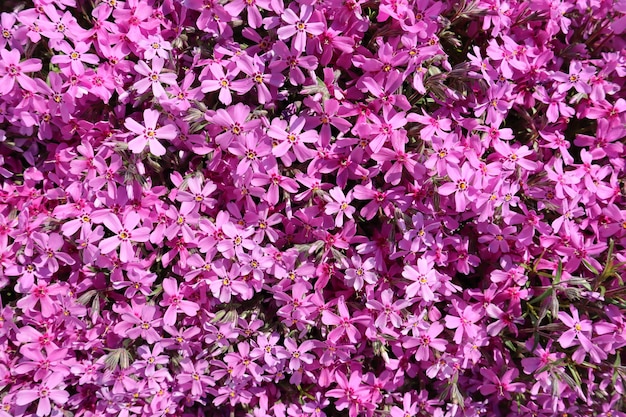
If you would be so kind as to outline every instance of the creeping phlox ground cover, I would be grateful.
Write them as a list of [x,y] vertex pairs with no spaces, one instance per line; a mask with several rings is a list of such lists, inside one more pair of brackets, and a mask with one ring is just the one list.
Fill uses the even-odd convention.
[[625,416],[626,342],[626,209],[624,202],[626,115],[626,1],[594,0],[126,0],[2,0],[0,28],[0,416],[243,416],[260,417]]

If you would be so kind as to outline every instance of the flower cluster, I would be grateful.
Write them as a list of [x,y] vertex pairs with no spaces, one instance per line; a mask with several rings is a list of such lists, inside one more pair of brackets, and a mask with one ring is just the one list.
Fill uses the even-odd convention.
[[625,416],[626,367],[622,363],[626,337],[626,215],[624,184],[626,173],[626,5],[625,1],[519,0],[14,0],[2,2],[0,34],[0,416],[240,416],[259,417],[392,416]]

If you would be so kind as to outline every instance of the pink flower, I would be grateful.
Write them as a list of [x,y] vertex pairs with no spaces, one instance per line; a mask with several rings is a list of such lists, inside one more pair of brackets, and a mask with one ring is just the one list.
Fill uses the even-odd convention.
[[447,328],[456,329],[453,341],[458,344],[463,340],[463,336],[465,335],[469,338],[473,338],[477,336],[480,328],[476,323],[481,318],[481,314],[476,311],[475,306],[468,305],[461,311],[457,303],[453,303],[457,314],[457,316],[453,315],[449,315],[445,316],[445,324]]
[[424,258],[419,258],[417,261],[417,268],[411,265],[405,265],[402,275],[405,278],[413,282],[405,288],[406,296],[412,298],[418,295],[426,302],[434,301],[436,298],[434,292],[440,285],[438,282],[436,273],[433,267],[434,266],[432,262]]
[[65,376],[60,373],[53,373],[41,382],[38,389],[22,389],[17,392],[16,397],[16,405],[23,406],[38,400],[38,404],[36,414],[39,417],[48,416],[53,410],[52,403],[60,407],[64,405],[69,400],[69,393],[60,387]]
[[42,69],[42,62],[38,59],[30,59],[20,62],[20,52],[16,49],[11,50],[3,49],[0,52],[1,59],[0,64],[0,95],[9,94],[13,89],[16,82],[26,91],[37,91],[38,88],[33,78],[28,77],[25,73],[36,72]]
[[343,227],[344,216],[349,219],[353,219],[353,213],[357,210],[349,204],[352,200],[352,193],[351,191],[345,196],[340,187],[336,187],[328,191],[333,200],[328,202],[325,207],[325,213],[329,215],[336,214],[335,221],[335,227]]
[[132,152],[137,154],[143,152],[147,143],[149,146],[150,153],[156,156],[163,156],[166,151],[165,147],[159,142],[159,139],[173,140],[177,135],[177,131],[174,125],[170,124],[156,128],[159,117],[159,112],[151,109],[146,109],[143,113],[144,123],[143,125],[131,118],[127,118],[124,125],[128,129],[137,135],[128,142],[128,147]]
[[581,320],[579,317],[578,310],[574,307],[570,305],[571,316],[561,310],[558,315],[559,320],[569,328],[559,337],[558,342],[563,348],[567,348],[576,344],[576,340],[586,351],[590,350],[592,345],[590,339],[592,327],[592,322],[589,320]]
[[408,337],[402,344],[405,349],[410,349],[418,347],[414,358],[419,361],[429,361],[431,358],[431,349],[441,352],[446,351],[447,340],[436,337],[444,331],[444,326],[438,322],[434,322],[427,327],[427,329],[420,328],[418,336]]
[[450,165],[447,172],[452,182],[448,182],[440,186],[437,191],[440,194],[446,196],[450,195],[454,193],[454,198],[457,212],[464,212],[469,204],[474,198],[475,193],[472,183],[474,173],[470,165],[466,162],[460,167],[454,165]]
[[328,339],[336,343],[344,334],[347,336],[351,343],[357,343],[360,338],[361,334],[358,330],[355,324],[361,323],[362,324],[367,323],[371,320],[367,315],[363,315],[352,317],[347,307],[343,296],[341,296],[337,304],[339,313],[338,315],[328,310],[324,310],[322,314],[322,321],[325,325],[334,326],[336,327],[328,333]]
[[480,394],[487,395],[495,394],[499,396],[503,396],[504,398],[511,399],[510,393],[517,392],[524,392],[525,384],[521,382],[513,383],[512,381],[518,376],[519,372],[516,368],[507,370],[502,377],[498,377],[491,369],[484,368],[480,370],[481,375],[487,380],[480,385]]
[[106,238],[100,241],[99,248],[104,254],[108,254],[120,247],[120,261],[127,262],[135,258],[135,250],[133,246],[133,242],[145,242],[149,240],[150,229],[147,227],[137,227],[142,218],[134,212],[129,212],[123,219],[124,223],[115,215],[111,214],[103,217],[102,221],[107,228],[116,235]]
[[183,299],[184,296],[180,290],[179,290],[177,281],[172,278],[165,278],[163,281],[164,298],[160,303],[161,306],[167,307],[163,319],[164,325],[172,326],[176,323],[177,315],[180,312],[192,317],[196,315],[200,307],[197,303]]
[[290,8],[284,10],[281,16],[286,25],[280,27],[277,31],[279,39],[284,40],[291,38],[295,35],[295,39],[292,41],[294,46],[297,51],[304,51],[307,43],[307,37],[309,34],[315,36],[321,34],[325,27],[324,23],[310,21],[315,9],[311,6],[302,4],[300,7],[300,12],[299,16]]
[[297,117],[293,116],[289,122],[289,126],[283,121],[279,119],[273,119],[268,131],[268,136],[278,141],[273,145],[272,150],[273,155],[282,159],[286,166],[290,166],[293,161],[292,151],[299,162],[305,162],[313,157],[314,151],[305,145],[307,143],[315,143],[319,137],[316,132],[311,130],[303,132],[306,120],[304,117]]
[[70,44],[62,40],[57,48],[65,54],[63,55],[56,55],[51,58],[51,62],[55,64],[60,64],[61,70],[69,68],[71,73],[79,75],[85,73],[85,68],[84,63],[88,64],[97,65],[100,61],[98,55],[87,53],[90,49],[90,45],[82,42],[76,42],[74,47],[72,48]]
[[351,259],[352,267],[347,269],[345,277],[348,284],[354,287],[358,291],[362,289],[366,281],[369,284],[375,284],[378,280],[377,273],[373,271],[375,264],[374,258],[368,258],[363,261],[360,256],[354,255]]
[[205,360],[200,360],[194,363],[190,358],[185,358],[179,363],[182,368],[182,372],[177,375],[177,379],[184,389],[188,390],[190,386],[193,397],[199,397],[204,394],[207,387],[215,385],[215,381],[208,375],[206,375],[206,371],[210,364]]
[[162,84],[166,84],[172,86],[177,84],[177,77],[175,73],[167,72],[162,72],[165,62],[166,61],[162,58],[158,56],[152,59],[152,68],[144,61],[139,61],[134,68],[137,74],[144,76],[133,85],[137,92],[137,93],[142,94],[152,87],[152,92],[156,98],[167,96]]
[[358,414],[366,409],[365,404],[369,395],[369,389],[362,384],[362,375],[357,371],[353,371],[348,379],[343,372],[338,372],[336,375],[337,388],[327,391],[325,396],[337,399],[335,403],[336,408],[340,411],[348,408],[348,413],[349,417],[356,417]]
[[54,296],[62,293],[63,289],[57,284],[48,285],[48,283],[44,281],[38,281],[36,285],[27,289],[23,287],[23,290],[27,290],[28,295],[21,298],[17,301],[17,307],[24,310],[35,311],[36,304],[38,304],[43,317],[51,317],[57,310],[57,305],[51,296]]

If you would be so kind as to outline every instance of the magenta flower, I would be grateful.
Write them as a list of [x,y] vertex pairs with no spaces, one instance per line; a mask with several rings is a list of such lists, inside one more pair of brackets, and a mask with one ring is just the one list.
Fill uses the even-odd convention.
[[498,377],[491,369],[484,368],[480,370],[481,375],[487,380],[480,385],[480,394],[487,395],[495,394],[499,396],[502,396],[507,399],[511,399],[510,393],[519,392],[523,392],[525,388],[525,384],[521,382],[514,383],[513,380],[517,378],[519,371],[515,368],[507,370],[502,377]]
[[241,378],[245,375],[250,375],[255,381],[260,382],[263,371],[262,367],[254,361],[261,356],[257,351],[251,351],[250,345],[246,342],[242,342],[237,345],[237,352],[232,352],[225,355],[224,360],[228,366],[232,369],[231,375],[235,378]]
[[278,28],[277,32],[279,39],[286,40],[295,36],[293,44],[297,51],[304,51],[307,43],[307,36],[311,35],[315,36],[319,35],[324,31],[325,25],[321,22],[310,21],[314,11],[314,7],[307,5],[300,5],[300,12],[299,16],[290,8],[285,9],[280,18],[287,24]]
[[187,390],[190,388],[191,394],[195,397],[199,397],[204,393],[208,386],[215,386],[215,381],[208,375],[206,375],[206,371],[210,364],[205,360],[200,360],[194,363],[190,358],[184,358],[181,362],[182,372],[177,375],[177,379],[183,388]]
[[172,278],[165,278],[163,281],[164,298],[160,303],[161,306],[167,307],[163,319],[164,325],[172,326],[176,323],[177,315],[180,311],[181,312],[188,316],[194,317],[200,308],[197,303],[183,299],[184,296],[179,289],[177,281]]
[[345,277],[347,284],[354,287],[358,291],[362,289],[365,283],[371,284],[375,284],[378,279],[376,272],[373,270],[375,266],[375,262],[374,258],[368,258],[363,261],[360,256],[354,255],[351,259],[352,264],[350,268],[346,269],[346,273]]
[[238,68],[224,72],[224,67],[216,63],[213,63],[208,68],[214,79],[202,79],[201,91],[204,93],[218,91],[219,91],[218,99],[224,104],[228,106],[232,103],[232,97],[231,90],[238,92],[240,94],[244,94],[247,90],[242,89],[240,86],[241,82],[233,81],[239,72]]
[[0,63],[0,94],[9,94],[13,89],[16,82],[26,91],[37,91],[38,87],[33,78],[28,77],[25,73],[38,72],[42,67],[42,62],[38,59],[30,59],[20,62],[20,55],[19,51],[15,49],[11,50],[1,49],[0,54],[2,60]]
[[329,191],[330,196],[332,199],[325,205],[325,213],[331,215],[336,214],[335,219],[335,227],[342,227],[344,222],[344,216],[349,219],[353,219],[353,213],[357,210],[349,204],[352,200],[352,193],[350,190],[345,196],[340,187],[335,187]]
[[57,284],[48,285],[48,283],[44,281],[38,281],[37,284],[27,289],[23,288],[29,294],[17,300],[17,307],[24,310],[35,311],[35,307],[39,304],[39,309],[43,317],[49,317],[56,313],[57,309],[57,305],[52,297],[62,293],[63,289]]
[[358,330],[355,324],[365,324],[370,322],[370,317],[363,315],[352,317],[348,309],[343,296],[341,296],[337,303],[339,315],[336,314],[328,310],[324,310],[322,314],[322,321],[325,325],[334,326],[336,327],[327,335],[329,340],[336,343],[343,335],[347,336],[351,343],[357,343],[360,338],[361,334]]
[[444,331],[444,326],[437,322],[430,324],[427,329],[420,328],[417,336],[408,337],[402,344],[404,348],[409,349],[417,347],[417,350],[415,354],[415,359],[419,361],[429,361],[432,355],[431,350],[433,349],[440,352],[444,352],[448,343],[446,339],[436,338]]
[[60,64],[61,70],[69,68],[71,73],[79,75],[85,73],[85,68],[84,64],[88,64],[97,65],[100,61],[98,55],[87,53],[90,49],[90,45],[83,42],[76,42],[74,47],[65,41],[61,41],[57,49],[64,53],[64,55],[56,55],[51,58],[51,62],[55,64]]
[[464,337],[473,338],[477,336],[480,328],[476,323],[481,318],[481,314],[477,312],[474,306],[468,305],[461,311],[457,303],[454,304],[457,315],[449,315],[445,316],[445,326],[450,329],[456,329],[455,334],[453,339],[455,343],[460,344]]
[[181,213],[189,214],[193,210],[210,208],[214,207],[216,200],[208,197],[217,190],[217,186],[211,181],[207,179],[206,184],[202,184],[202,179],[198,177],[192,177],[187,180],[187,190],[179,191],[176,196],[176,200],[182,202],[181,207]]
[[120,250],[119,254],[121,262],[127,262],[135,258],[135,250],[133,246],[133,242],[145,242],[149,240],[150,229],[147,227],[137,227],[142,218],[134,212],[129,212],[123,219],[123,224],[116,215],[111,214],[103,217],[102,221],[109,230],[116,235],[101,240],[98,247],[105,254],[113,253],[119,246]]
[[432,262],[424,258],[418,258],[416,267],[411,265],[405,265],[402,275],[405,278],[413,282],[405,288],[406,296],[412,298],[418,295],[425,301],[428,302],[434,301],[436,298],[434,293],[440,285],[438,282],[436,273],[432,266],[434,266]]
[[362,384],[362,376],[358,371],[353,371],[348,379],[343,372],[336,373],[336,382],[338,387],[325,392],[327,397],[336,398],[335,407],[340,411],[347,408],[349,417],[356,417],[360,412],[365,410],[364,402],[365,404],[369,396],[369,389]]
[[306,120],[304,117],[297,117],[293,116],[288,124],[279,119],[274,119],[268,130],[268,136],[278,141],[273,145],[272,150],[273,155],[282,159],[286,166],[290,166],[293,162],[292,151],[299,162],[305,162],[313,157],[314,151],[305,145],[307,143],[315,143],[318,139],[318,134],[311,130],[303,132]]
[[409,306],[411,301],[404,299],[393,301],[393,290],[387,289],[381,293],[381,301],[375,300],[369,300],[366,304],[367,307],[380,313],[374,323],[374,324],[381,329],[385,329],[389,322],[393,328],[400,328],[402,324],[402,319],[401,310]]
[[15,401],[17,405],[22,406],[38,401],[36,413],[38,417],[48,416],[53,410],[52,404],[62,407],[69,400],[69,393],[60,387],[65,376],[60,373],[53,373],[41,382],[38,389],[22,389],[17,392]]
[[142,94],[151,88],[154,96],[158,98],[162,97],[166,97],[166,93],[162,84],[166,84],[172,86],[177,84],[177,77],[175,73],[167,72],[162,72],[165,62],[163,58],[157,56],[152,59],[152,68],[144,61],[139,61],[134,68],[138,75],[144,76],[133,85],[137,92],[137,93]]
[[121,311],[121,316],[122,320],[115,325],[114,330],[119,335],[133,339],[141,338],[145,339],[148,343],[153,344],[162,338],[156,330],[162,326],[162,319],[157,316],[157,308],[152,305],[148,305],[142,302],[135,302],[131,299],[131,307],[127,307]]
[[580,320],[578,311],[575,307],[570,306],[571,315],[568,314],[562,311],[559,312],[558,317],[561,322],[566,325],[568,329],[559,337],[558,342],[563,348],[567,348],[576,344],[576,340],[587,352],[591,349],[592,344],[590,339],[592,327],[592,322],[589,320]]
[[159,112],[151,109],[146,109],[143,113],[144,123],[143,125],[131,118],[127,118],[124,125],[128,129],[137,135],[128,142],[128,147],[132,152],[137,154],[143,152],[147,143],[151,154],[157,156],[163,156],[166,151],[165,147],[159,142],[159,139],[173,140],[177,135],[177,131],[174,125],[169,124],[156,128],[159,117]]
[[472,182],[474,176],[474,172],[468,163],[465,163],[460,167],[453,165],[448,166],[447,172],[452,182],[448,182],[440,186],[437,190],[439,194],[446,196],[454,194],[454,198],[457,212],[464,212],[470,202],[474,199],[475,191]]

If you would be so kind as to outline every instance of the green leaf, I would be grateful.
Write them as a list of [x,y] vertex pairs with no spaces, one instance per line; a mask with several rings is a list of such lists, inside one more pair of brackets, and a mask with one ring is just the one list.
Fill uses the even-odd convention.
[[123,348],[118,348],[112,350],[105,359],[105,367],[111,371],[115,370],[118,366],[122,369],[127,369],[130,365],[132,359],[130,353],[127,349]]
[[89,290],[82,294],[77,300],[78,303],[83,305],[87,305],[97,293],[97,290]]
[[560,283],[562,278],[563,270],[563,266],[561,260],[559,260],[557,269],[555,277],[555,281],[554,283],[555,285]]
[[98,318],[100,313],[100,297],[99,293],[96,293],[96,294],[92,301],[91,306],[92,313],[92,317]]
[[596,268],[591,265],[587,260],[583,259],[582,262],[583,264],[588,270],[596,275],[600,274],[599,273]]
[[549,288],[547,288],[543,293],[536,297],[531,300],[530,299],[530,304],[535,304],[540,302],[547,297],[553,292],[553,288],[551,287]]

